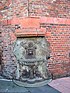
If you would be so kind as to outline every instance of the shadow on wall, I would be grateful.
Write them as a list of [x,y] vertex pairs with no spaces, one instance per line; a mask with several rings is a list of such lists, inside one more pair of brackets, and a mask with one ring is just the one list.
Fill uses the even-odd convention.
[[2,56],[2,52],[0,48],[0,70],[1,72],[1,68]]
[[1,70],[1,60],[2,62],[1,50],[0,51],[0,72]]

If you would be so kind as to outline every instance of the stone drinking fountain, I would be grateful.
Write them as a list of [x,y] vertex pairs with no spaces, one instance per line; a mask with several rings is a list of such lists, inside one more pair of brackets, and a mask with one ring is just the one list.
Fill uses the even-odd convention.
[[14,80],[12,81],[18,85],[26,87],[35,87],[42,86],[46,84],[50,81],[51,81],[51,76],[47,68],[47,64],[49,57],[50,59],[49,44],[44,36],[40,36],[36,37],[32,36],[30,37],[20,37],[22,38],[18,37],[17,39],[14,46],[14,54],[17,60],[17,65],[16,76],[16,80]]

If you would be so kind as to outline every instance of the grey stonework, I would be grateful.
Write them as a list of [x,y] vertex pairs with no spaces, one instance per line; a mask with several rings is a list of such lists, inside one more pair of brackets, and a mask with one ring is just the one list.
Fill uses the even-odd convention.
[[[16,79],[17,79],[23,83],[22,85],[21,83],[21,85],[30,86],[30,83],[32,83],[32,86],[36,85],[34,86],[39,85],[34,83],[39,83],[43,81],[48,80],[51,78],[51,74],[48,72],[47,63],[48,65],[48,60],[50,57],[50,55],[49,44],[45,38],[46,37],[21,37],[23,38],[18,37],[14,45],[14,49],[13,51],[16,57],[17,61],[17,66],[16,75]],[[47,81],[46,82],[47,84]]]

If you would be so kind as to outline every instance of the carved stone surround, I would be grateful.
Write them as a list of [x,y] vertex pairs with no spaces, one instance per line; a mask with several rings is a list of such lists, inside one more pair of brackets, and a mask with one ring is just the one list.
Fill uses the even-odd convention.
[[34,34],[34,37],[31,33],[25,34],[26,31],[16,31],[16,33],[15,33],[17,37],[16,41],[14,45],[14,55],[15,55],[17,60],[17,64],[16,77],[17,81],[14,80],[15,83],[21,86],[25,86],[27,87],[31,86],[31,87],[35,86],[33,87],[39,86],[38,83],[44,83],[41,85],[43,85],[47,84],[51,77],[50,73],[48,71],[47,64],[48,60],[50,57],[50,53],[49,46],[50,48],[49,44],[44,35],[44,33],[39,33],[39,37],[37,34]]

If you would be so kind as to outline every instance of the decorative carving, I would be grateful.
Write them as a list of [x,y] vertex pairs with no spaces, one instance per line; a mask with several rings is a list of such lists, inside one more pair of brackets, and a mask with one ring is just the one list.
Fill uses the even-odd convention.
[[50,53],[49,49],[48,42],[47,43],[44,37],[33,37],[27,38],[27,37],[25,38],[17,38],[14,48],[14,53],[17,59],[17,69],[16,74],[17,72],[16,76],[17,74],[16,79],[17,79],[23,82],[25,81],[26,82],[29,84],[30,83],[35,83],[36,81],[36,84],[39,80],[39,82],[49,78],[49,77],[47,73],[48,73],[47,66],[47,61],[50,57]]
[[25,58],[27,59],[31,59],[36,57],[36,48],[31,41],[30,43],[29,41],[28,46],[25,46],[26,54]]

